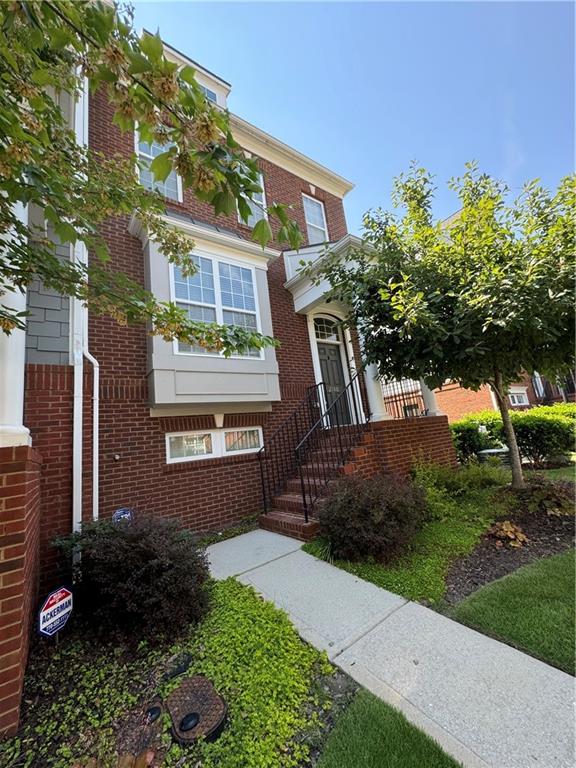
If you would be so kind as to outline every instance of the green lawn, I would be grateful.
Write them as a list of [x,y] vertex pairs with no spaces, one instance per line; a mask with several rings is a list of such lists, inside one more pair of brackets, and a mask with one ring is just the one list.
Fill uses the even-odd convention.
[[[497,512],[491,499],[495,490],[490,488],[479,490],[461,497],[457,502],[446,502],[443,517],[427,522],[411,543],[406,554],[386,565],[374,562],[333,561],[335,565],[363,579],[409,599],[433,604],[441,600],[445,591],[445,578],[450,565],[454,560],[472,551],[481,536],[490,526]],[[314,540],[302,548],[309,553],[322,559],[327,559],[327,545],[321,540]]]
[[435,742],[408,722],[402,714],[381,701],[365,690],[359,692],[353,702],[337,722],[329,738],[317,768],[456,768],[461,765],[445,754]]
[[575,567],[574,550],[526,566],[505,577],[482,588],[452,609],[449,616],[482,632],[497,638],[570,673],[575,674],[575,592],[574,577]]

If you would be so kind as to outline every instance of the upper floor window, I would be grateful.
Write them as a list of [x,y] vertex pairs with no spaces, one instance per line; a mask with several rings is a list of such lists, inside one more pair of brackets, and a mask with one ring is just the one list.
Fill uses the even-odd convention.
[[329,241],[325,215],[324,205],[321,201],[304,194],[302,196],[309,245],[312,245]]
[[138,142],[138,155],[142,166],[139,170],[140,182],[146,189],[158,191],[166,197],[173,200],[181,201],[182,199],[180,180],[175,170],[171,171],[167,178],[163,181],[155,180],[154,176],[149,167],[153,159],[159,155],[167,151],[170,145],[162,145],[156,142],[149,143],[141,141]]
[[[190,320],[217,323],[225,325],[240,326],[250,331],[259,332],[260,322],[255,291],[255,277],[253,269],[239,265],[194,254],[193,259],[197,267],[196,274],[185,277],[180,268],[173,266],[174,286],[174,294],[177,304],[188,312]],[[220,353],[178,342],[178,352],[185,354],[217,355]],[[261,359],[261,352],[257,349],[250,349],[237,356]]]
[[217,103],[217,94],[213,91],[205,86],[201,84],[199,84],[200,89],[204,94],[208,100],[214,103]]
[[262,188],[262,192],[258,193],[253,193],[253,197],[252,200],[246,200],[251,210],[251,214],[247,220],[246,225],[252,228],[256,225],[257,222],[267,217],[266,210],[266,202],[264,182],[264,178],[262,173],[260,173],[259,183]]

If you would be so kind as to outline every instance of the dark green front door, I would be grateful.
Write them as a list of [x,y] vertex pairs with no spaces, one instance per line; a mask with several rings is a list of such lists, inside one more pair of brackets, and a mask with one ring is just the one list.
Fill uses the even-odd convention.
[[[317,342],[322,377],[325,387],[327,403],[327,409],[336,401],[343,392],[346,386],[339,345]],[[337,423],[341,425],[350,423],[350,412],[346,395],[339,399],[338,403],[331,413],[330,424],[334,427]]]

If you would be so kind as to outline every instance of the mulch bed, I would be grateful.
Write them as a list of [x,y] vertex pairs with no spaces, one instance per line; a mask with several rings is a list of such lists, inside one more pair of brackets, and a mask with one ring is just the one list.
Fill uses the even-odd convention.
[[[521,516],[516,515],[512,517],[514,523],[520,526],[528,538],[527,542],[520,548],[497,547],[494,538],[485,535],[475,549],[468,555],[455,562],[450,569],[447,578],[447,586],[444,602],[449,605],[455,604],[488,583],[503,577],[521,567],[542,558],[561,553],[574,545],[575,527],[575,516],[546,516],[538,514],[526,514]],[[511,519],[507,516],[498,519]]]

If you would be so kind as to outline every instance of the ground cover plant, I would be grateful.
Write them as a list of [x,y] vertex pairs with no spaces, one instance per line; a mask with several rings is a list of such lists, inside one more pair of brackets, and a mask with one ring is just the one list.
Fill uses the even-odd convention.
[[570,673],[575,674],[575,601],[574,572],[575,568],[574,551],[570,550],[561,554],[532,563],[517,570],[513,573],[482,588],[455,606],[449,613],[451,617],[484,633],[493,636]]
[[[445,591],[447,570],[454,560],[472,551],[481,537],[488,529],[502,508],[499,501],[494,498],[496,489],[509,480],[509,473],[501,468],[486,466],[474,466],[458,469],[422,465],[414,472],[414,482],[425,489],[425,520],[421,528],[406,546],[393,560],[384,564],[373,559],[353,560],[333,560],[335,565],[379,586],[413,600],[434,604],[441,600]],[[317,539],[303,546],[307,552],[323,559],[331,559],[330,549],[325,540]]]
[[331,705],[316,680],[332,672],[325,656],[301,641],[285,614],[258,597],[252,589],[230,580],[212,585],[212,610],[202,622],[171,645],[153,647],[144,642],[132,647],[99,639],[98,643],[82,624],[62,639],[59,647],[42,641],[32,651],[26,681],[20,735],[0,745],[0,764],[5,768],[66,768],[99,764],[99,768],[117,768],[118,752],[129,739],[125,728],[134,722],[134,713],[142,713],[155,694],[165,695],[181,678],[166,679],[166,673],[183,654],[191,660],[186,675],[201,674],[208,676],[229,704],[228,725],[220,738],[212,744],[204,743],[186,751],[171,743],[167,722],[153,750],[156,754],[152,765],[176,767],[186,755],[186,765],[228,768],[293,768],[306,764],[310,738],[318,739],[322,711]]
[[436,743],[409,723],[402,714],[366,691],[360,691],[347,711],[341,716],[329,738],[325,750],[319,763],[319,768],[425,768],[456,768],[459,764],[443,752]]

